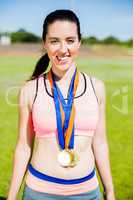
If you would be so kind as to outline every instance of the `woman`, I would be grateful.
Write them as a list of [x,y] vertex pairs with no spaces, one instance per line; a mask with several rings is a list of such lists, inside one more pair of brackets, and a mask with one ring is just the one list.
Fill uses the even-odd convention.
[[[17,195],[24,177],[26,182],[22,198],[23,200],[56,199],[79,199],[90,200],[94,199],[101,200],[101,194],[95,168],[95,162],[104,188],[104,196],[106,200],[115,200],[109,162],[108,147],[106,138],[105,123],[105,91],[103,82],[78,70],[76,66],[75,61],[81,42],[80,24],[76,15],[71,10],[56,10],[48,15],[45,20],[43,26],[43,45],[47,53],[42,56],[38,62],[31,78],[21,88],[19,96],[19,135],[14,158],[14,163],[13,174],[8,197],[8,200],[13,200],[17,199]],[[49,63],[50,60],[50,70],[46,73]]]

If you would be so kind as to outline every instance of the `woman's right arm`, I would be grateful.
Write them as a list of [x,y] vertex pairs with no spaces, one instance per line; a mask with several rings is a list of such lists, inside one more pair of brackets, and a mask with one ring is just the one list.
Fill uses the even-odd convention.
[[13,162],[13,169],[11,181],[9,191],[7,200],[17,200],[18,193],[20,188],[25,174],[27,169],[27,166],[31,156],[31,154],[33,143],[33,132],[32,121],[29,103],[29,93],[28,84],[26,84],[20,89],[19,98],[19,111],[18,130],[18,138],[15,150]]

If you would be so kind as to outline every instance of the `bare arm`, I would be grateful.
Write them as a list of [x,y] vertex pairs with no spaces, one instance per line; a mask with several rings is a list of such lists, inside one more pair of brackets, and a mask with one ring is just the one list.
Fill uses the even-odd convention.
[[11,181],[7,200],[16,200],[21,185],[25,174],[26,173],[27,165],[30,159],[33,142],[33,134],[31,116],[29,106],[28,88],[27,85],[23,85],[21,89],[19,95],[19,121],[18,126],[19,131],[17,143],[15,150],[13,162],[13,169]]
[[99,113],[99,119],[96,132],[93,141],[93,149],[96,161],[96,165],[102,182],[104,188],[105,198],[107,200],[115,200],[114,193],[112,178],[111,173],[109,157],[109,151],[106,133],[106,128],[105,115],[106,103],[105,88],[104,83],[101,81],[99,79],[97,83],[95,83],[97,96],[99,97],[98,99],[100,100]]

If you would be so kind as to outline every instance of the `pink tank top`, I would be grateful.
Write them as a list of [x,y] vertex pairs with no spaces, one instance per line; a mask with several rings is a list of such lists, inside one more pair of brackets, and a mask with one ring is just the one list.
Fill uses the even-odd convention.
[[[54,99],[51,93],[50,86],[47,85],[49,82],[45,80],[45,75],[42,75],[38,78],[37,83],[37,88],[35,97],[32,109],[32,115],[34,131],[36,135],[36,137],[51,137],[57,135],[56,115],[54,101]],[[90,77],[84,73],[82,73],[83,79],[84,90],[79,92],[77,87],[77,92],[74,98],[74,103],[76,111],[75,119],[74,124],[75,122],[75,135],[79,135],[92,136],[95,132],[98,120],[98,114],[99,116],[98,107],[98,99],[96,95],[92,81]]]
[[[36,94],[33,102],[32,111],[33,125],[36,137],[43,137],[41,138],[50,137],[55,137],[57,133],[56,118],[55,108],[54,101],[52,94],[51,95],[50,85],[48,81],[46,81],[45,75],[41,75],[37,80],[36,90]],[[75,125],[75,130],[74,134],[76,135],[93,136],[95,132],[98,120],[99,114],[99,110],[98,99],[96,95],[95,90],[91,78],[86,74],[82,72],[82,77],[84,88],[81,92],[78,87],[74,100],[75,108],[76,108]],[[41,180],[34,176],[28,171],[26,178],[26,184],[31,188],[36,191],[54,194],[63,195],[67,195],[78,194],[86,192],[91,191],[96,188],[99,184],[96,173],[94,177],[87,181],[78,184],[68,185],[59,184]]]

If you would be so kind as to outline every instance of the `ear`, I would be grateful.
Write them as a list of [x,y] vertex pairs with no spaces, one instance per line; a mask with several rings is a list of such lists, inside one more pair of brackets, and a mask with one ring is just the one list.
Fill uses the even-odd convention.
[[46,45],[44,41],[42,39],[42,45],[44,49],[46,49]]
[[79,41],[78,45],[78,49],[79,49],[81,45],[81,41]]

